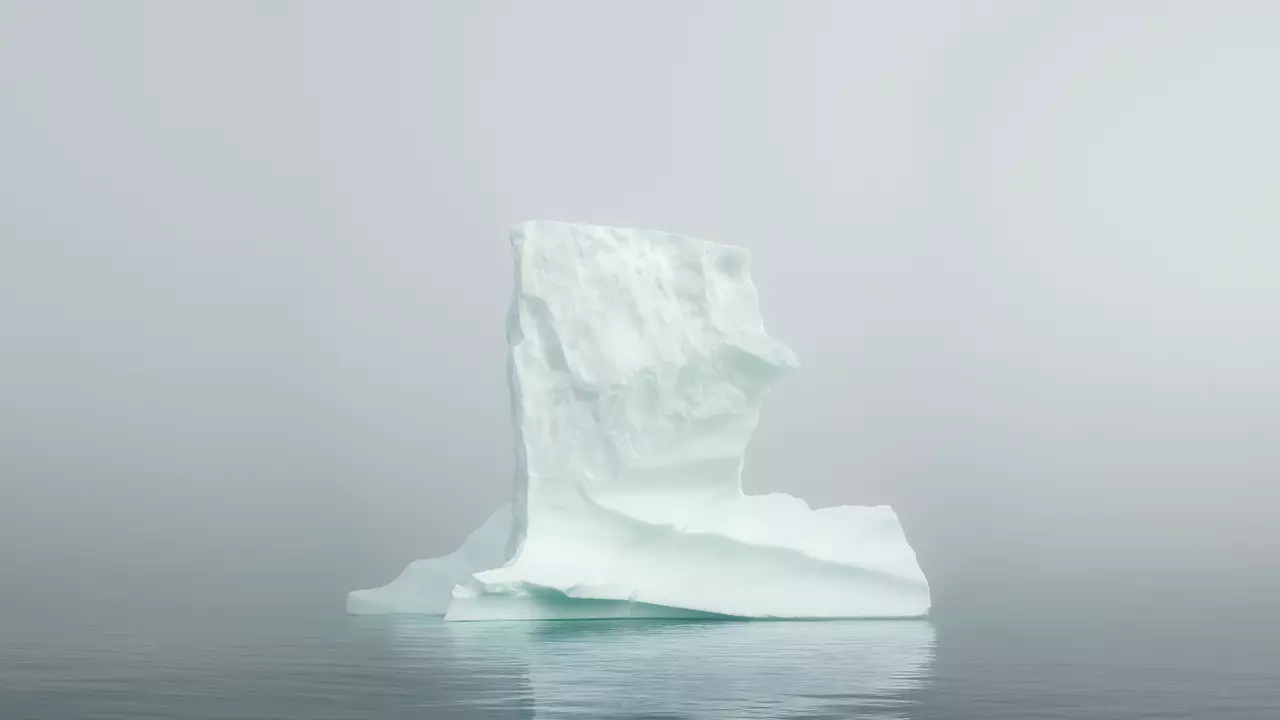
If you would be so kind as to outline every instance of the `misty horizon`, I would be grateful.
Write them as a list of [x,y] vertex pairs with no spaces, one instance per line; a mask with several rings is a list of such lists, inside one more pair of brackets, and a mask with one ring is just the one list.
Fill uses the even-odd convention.
[[9,596],[40,603],[49,590],[89,576],[103,593],[174,592],[216,581],[228,596],[307,597],[339,608],[346,590],[382,583],[414,559],[446,554],[511,494],[513,459],[503,320],[513,287],[507,228],[523,220],[548,219],[663,230],[749,248],[766,328],[798,354],[801,369],[773,388],[746,456],[746,492],[786,491],[816,506],[888,503],[897,511],[941,606],[992,578],[1033,585],[1032,575],[1214,572],[1274,579],[1280,542],[1271,518],[1280,470],[1280,214],[1269,179],[1280,162],[1280,102],[1271,91],[1279,16],[1268,4],[1128,3],[685,4],[621,7],[582,2],[439,4],[182,5],[138,2],[109,4],[6,3],[0,10],[0,563]]

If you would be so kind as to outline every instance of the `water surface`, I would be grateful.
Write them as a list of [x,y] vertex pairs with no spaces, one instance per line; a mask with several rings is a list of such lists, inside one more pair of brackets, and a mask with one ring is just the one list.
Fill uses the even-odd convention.
[[939,612],[929,621],[765,622],[606,620],[582,622],[446,623],[434,618],[346,616],[334,609],[210,605],[135,609],[119,613],[11,613],[0,628],[0,718],[23,718],[785,718],[1112,718],[1280,719],[1280,635],[1270,617],[1243,613],[1135,612],[985,613]]

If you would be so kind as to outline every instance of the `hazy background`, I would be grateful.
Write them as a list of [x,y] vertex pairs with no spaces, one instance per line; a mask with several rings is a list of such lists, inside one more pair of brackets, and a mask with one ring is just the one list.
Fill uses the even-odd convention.
[[1270,2],[728,2],[602,3],[584,2],[325,3],[0,3],[0,601],[93,603],[104,597],[325,604],[340,609],[346,589],[386,582],[411,559],[445,553],[510,494],[512,462],[502,323],[512,281],[506,227],[533,217],[659,228],[750,247],[768,329],[798,352],[804,369],[774,392],[748,455],[747,489],[794,492],[814,504],[893,503],[934,585],[939,608],[1006,594],[1031,607],[1051,590],[1106,595],[1112,579],[1140,569],[1165,597],[1230,576],[1247,586],[1280,576],[1275,510],[1280,490],[1280,7]]

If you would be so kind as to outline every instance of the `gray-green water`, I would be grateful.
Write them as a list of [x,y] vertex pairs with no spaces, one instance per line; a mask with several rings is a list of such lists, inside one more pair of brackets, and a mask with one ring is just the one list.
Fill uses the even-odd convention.
[[1202,583],[1194,597],[1134,590],[1122,600],[1085,587],[1074,595],[1063,589],[1013,602],[942,606],[930,622],[716,622],[620,621],[446,624],[436,619],[344,616],[336,605],[200,601],[161,603],[142,597],[113,609],[88,603],[28,604],[7,612],[0,627],[0,719],[29,718],[701,718],[1020,718],[1167,718],[1276,720],[1280,715],[1280,633],[1263,600],[1212,604],[1216,590]]

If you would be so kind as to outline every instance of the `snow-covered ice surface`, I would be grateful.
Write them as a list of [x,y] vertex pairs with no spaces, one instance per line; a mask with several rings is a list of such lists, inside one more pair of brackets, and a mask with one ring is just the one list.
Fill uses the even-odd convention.
[[[391,586],[351,593],[349,612],[437,612],[447,599],[447,620],[625,617],[899,618],[925,615],[930,605],[929,586],[890,507],[842,506],[815,510],[788,494],[743,495],[740,477],[744,453],[770,385],[798,365],[792,351],[765,332],[745,250],[666,233],[535,221],[514,228],[515,291],[507,322],[509,366],[517,465],[509,535],[499,544],[501,509],[451,557],[413,563]],[[490,569],[474,567],[483,558]]]

